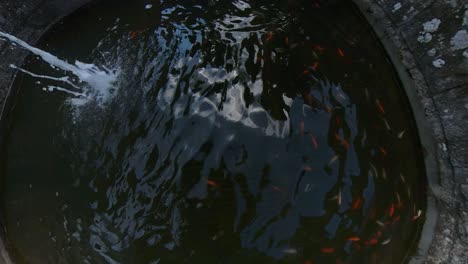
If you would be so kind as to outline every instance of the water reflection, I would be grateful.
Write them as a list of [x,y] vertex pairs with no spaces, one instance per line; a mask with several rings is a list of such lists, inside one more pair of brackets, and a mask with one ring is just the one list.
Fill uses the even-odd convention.
[[[355,66],[347,65],[349,58],[359,57],[349,50],[321,44],[333,41],[343,22],[332,31],[333,26],[311,25],[308,15],[334,11],[325,3],[280,3],[268,1],[239,1],[228,2],[202,1],[164,1],[148,9],[138,8],[114,21],[90,56],[100,65],[118,65],[120,69],[118,92],[104,107],[96,101],[73,108],[75,118],[64,121],[62,131],[53,137],[67,148],[68,170],[75,185],[62,198],[71,208],[65,219],[65,237],[73,237],[88,255],[86,262],[94,263],[95,253],[106,263],[180,263],[185,262],[236,263],[240,261],[265,262],[350,261],[358,263],[374,261],[378,253],[389,264],[404,257],[406,249],[400,249],[394,259],[388,257],[393,248],[386,245],[409,240],[414,231],[414,214],[422,205],[413,195],[419,172],[409,169],[394,159],[401,151],[390,148],[397,140],[393,126],[409,126],[396,109],[394,116],[386,116],[378,92],[360,87],[362,80],[344,80],[339,76],[353,66],[366,71],[374,62],[356,61]],[[132,19],[152,11],[155,19],[139,18],[136,27]],[[391,243],[394,231],[413,230],[404,235],[397,235]],[[344,44],[353,46],[354,39],[345,38]],[[407,182],[399,173],[414,175]],[[322,36],[314,32],[318,28],[328,33]],[[317,41],[324,36],[330,36],[331,40]],[[387,82],[385,86],[395,88],[395,83]],[[14,166],[10,166],[10,175],[14,175]],[[401,194],[402,185],[409,190]],[[359,90],[345,89],[342,84]]]

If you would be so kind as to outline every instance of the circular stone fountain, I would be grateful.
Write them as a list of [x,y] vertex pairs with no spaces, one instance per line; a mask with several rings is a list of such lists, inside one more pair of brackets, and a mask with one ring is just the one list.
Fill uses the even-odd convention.
[[[433,185],[434,166],[429,166],[433,158],[429,135],[421,132],[425,123],[414,95],[388,41],[383,42],[397,68],[393,68],[372,30],[360,16],[357,6],[341,2],[299,2],[283,3],[234,1],[229,3],[205,2],[199,4],[176,2],[119,4],[103,1],[61,20],[33,46],[10,33],[0,35],[7,45],[32,52],[24,64],[13,61],[7,67],[18,72],[3,121],[13,120],[3,131],[4,183],[3,225],[10,258],[18,263],[134,263],[226,262],[329,263],[397,263],[422,259],[431,241],[434,220],[432,198],[426,191],[426,178]],[[403,90],[397,72],[403,81]]]

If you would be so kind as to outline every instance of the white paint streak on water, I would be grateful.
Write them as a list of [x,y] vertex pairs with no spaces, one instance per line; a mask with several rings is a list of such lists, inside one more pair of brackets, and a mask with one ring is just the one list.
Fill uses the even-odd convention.
[[60,91],[73,95],[77,97],[86,97],[86,94],[81,93],[68,90],[68,89],[56,86],[54,86],[50,85],[49,87],[48,85],[46,89],[50,92],[57,90],[55,91]]
[[[82,82],[87,83],[89,87],[81,87],[83,94],[88,94],[91,96],[96,96],[99,101],[104,102],[108,100],[112,95],[111,90],[116,89],[114,84],[120,71],[116,70],[112,70],[105,68],[103,70],[97,67],[96,65],[83,63],[79,61],[75,61],[75,64],[71,64],[47,52],[32,46],[20,39],[19,39],[12,35],[0,31],[0,39],[4,39],[9,40],[12,44],[16,44],[38,56],[52,67],[56,67],[60,69],[71,73],[77,77]],[[67,77],[60,78],[52,77],[47,77],[34,74],[31,76],[59,81],[70,82]],[[23,70],[24,73],[32,74]],[[76,89],[76,85],[72,84]]]
[[[31,72],[16,66],[12,64],[9,65],[9,66],[14,69],[16,69],[20,71],[33,77],[42,79],[53,80],[59,82],[63,82],[68,84],[77,89],[81,89],[79,87],[72,83],[69,79],[69,77],[54,77],[45,75],[41,75],[37,74]],[[40,85],[40,82],[39,83]]]

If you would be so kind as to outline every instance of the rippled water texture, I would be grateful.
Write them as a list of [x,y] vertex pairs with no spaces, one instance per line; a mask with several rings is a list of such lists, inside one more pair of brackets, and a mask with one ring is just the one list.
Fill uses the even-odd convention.
[[348,1],[212,1],[165,0],[160,2],[103,1],[66,19],[52,29],[40,42],[40,48],[70,62],[77,60],[97,65],[84,70],[104,69],[117,75],[104,99],[92,92],[94,84],[65,69],[50,66],[38,56],[31,55],[16,81],[19,93],[7,150],[6,183],[4,211],[7,233],[19,263],[386,263],[400,263],[410,253],[419,234],[425,207],[425,180],[418,140],[409,107],[386,55]]

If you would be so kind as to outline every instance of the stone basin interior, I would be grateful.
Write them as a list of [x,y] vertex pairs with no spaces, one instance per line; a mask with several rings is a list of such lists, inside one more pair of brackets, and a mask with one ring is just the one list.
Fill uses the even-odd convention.
[[23,65],[10,65],[19,71],[13,87],[18,93],[12,113],[12,123],[2,155],[7,158],[1,168],[4,182],[2,213],[8,247],[16,263],[384,263],[404,263],[413,255],[420,235],[426,203],[426,178],[419,139],[411,108],[392,65],[372,30],[352,4],[346,1],[207,1],[167,0],[159,2],[102,0],[65,18],[44,35],[34,48],[7,34],[0,39],[33,51]]

